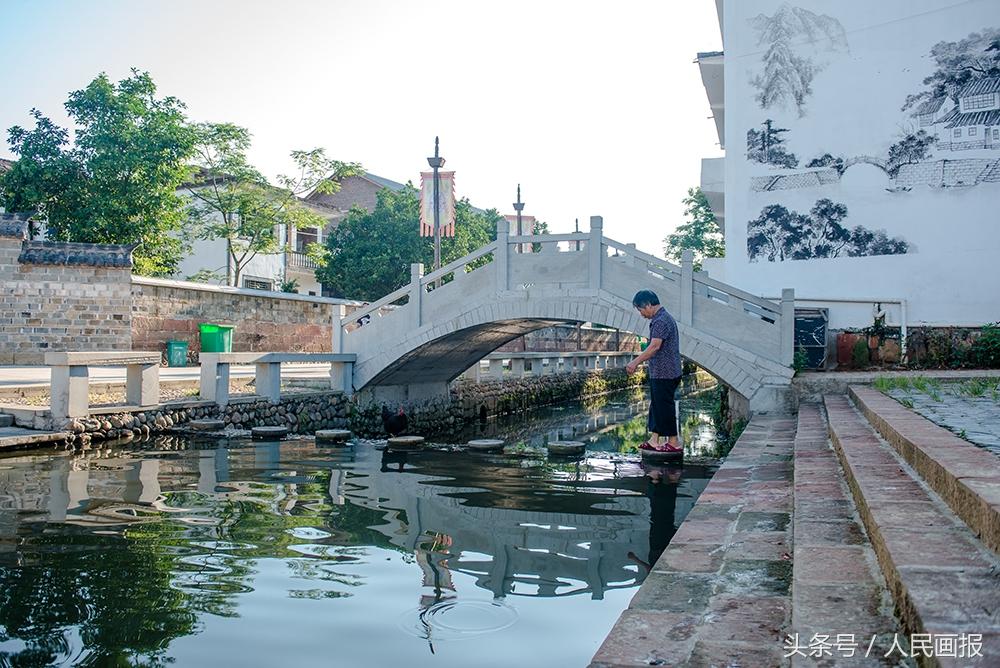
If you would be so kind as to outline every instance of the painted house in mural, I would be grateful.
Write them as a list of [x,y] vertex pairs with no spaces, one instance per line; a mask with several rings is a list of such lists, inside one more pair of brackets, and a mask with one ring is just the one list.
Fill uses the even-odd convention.
[[[1000,149],[1000,76],[983,78],[969,83],[958,94],[958,106],[951,105],[950,111],[942,115],[938,112],[934,114],[938,117],[931,124],[936,130],[938,148],[943,150]],[[943,102],[941,98],[921,104],[921,108],[932,103]],[[920,125],[924,125],[922,116]]]
[[724,50],[699,53],[697,59],[725,157],[702,161],[702,187],[718,217],[724,215],[726,257],[703,263],[710,275],[767,298],[778,298],[783,287],[795,287],[798,307],[827,308],[832,329],[869,327],[880,304],[889,326],[946,325],[976,326],[1000,320],[1000,303],[994,287],[1000,283],[1000,229],[996,225],[1000,188],[1000,2],[955,3],[948,0],[845,0],[835,3],[822,0],[716,0]]

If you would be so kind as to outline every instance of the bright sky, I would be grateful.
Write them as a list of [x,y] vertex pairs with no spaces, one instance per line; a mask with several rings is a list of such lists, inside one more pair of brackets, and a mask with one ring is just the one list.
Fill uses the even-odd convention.
[[[680,222],[686,189],[699,183],[701,158],[722,155],[694,55],[722,48],[714,2],[511,0],[339,0],[284,2],[273,0],[61,0],[0,0],[0,39],[4,53],[0,79],[0,129],[31,122],[27,111],[35,106],[64,126],[66,93],[83,87],[102,70],[118,81],[133,67],[149,71],[161,91],[185,101],[192,121],[233,121],[254,133],[252,161],[270,177],[290,169],[289,150],[323,147],[332,158],[361,162],[367,170],[393,180],[417,182],[438,134],[447,169],[456,170],[457,192],[477,206],[511,214],[517,183],[521,183],[526,212],[549,222],[552,232],[571,232],[576,217],[585,231],[590,215],[604,215],[606,235],[661,255],[663,238]],[[13,157],[4,140],[0,157]]]

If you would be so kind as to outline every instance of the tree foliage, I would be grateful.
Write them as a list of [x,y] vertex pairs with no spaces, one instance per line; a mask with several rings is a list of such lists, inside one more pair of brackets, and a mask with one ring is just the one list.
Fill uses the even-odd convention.
[[887,170],[890,176],[894,179],[903,165],[917,163],[930,156],[930,148],[937,142],[937,137],[930,135],[924,130],[919,131],[905,135],[901,140],[891,146],[888,153]]
[[[419,236],[419,193],[411,184],[399,191],[383,189],[378,193],[376,206],[371,212],[358,208],[353,209],[328,237],[322,251],[313,254],[321,266],[317,273],[318,280],[330,289],[334,296],[371,301],[377,300],[410,281],[410,263],[422,262],[429,272],[433,262],[433,239]],[[442,264],[447,264],[496,239],[496,222],[502,219],[495,210],[476,212],[465,198],[456,203],[456,237],[442,239]]]
[[901,238],[889,238],[884,231],[874,231],[860,226],[850,229],[844,224],[848,212],[846,206],[825,198],[817,201],[808,215],[789,210],[782,205],[772,204],[764,207],[759,217],[748,223],[747,255],[752,262],[761,259],[775,261],[896,254],[903,254],[909,251],[909,244]]
[[85,88],[71,93],[64,107],[75,125],[73,142],[67,129],[59,127],[37,109],[31,111],[35,124],[33,130],[15,126],[8,130],[8,143],[18,159],[13,168],[2,177],[2,204],[7,210],[32,211],[45,223],[48,236],[53,240],[98,243],[135,244],[135,272],[150,275],[168,275],[174,271],[183,254],[184,243],[176,232],[183,217],[183,201],[175,192],[188,175],[187,161],[194,147],[195,134],[185,119],[183,103],[173,97],[156,97],[157,89],[149,73],[132,70],[132,76],[114,84],[103,72]]
[[276,252],[282,247],[277,231],[290,226],[323,228],[326,220],[303,205],[298,197],[312,191],[328,194],[338,191],[340,179],[361,172],[361,165],[328,159],[322,149],[291,152],[298,173],[293,176],[278,176],[279,187],[271,186],[261,173],[249,163],[246,153],[250,146],[251,136],[247,129],[231,124],[198,124],[195,157],[198,170],[187,186],[192,200],[188,217],[194,223],[199,237],[206,239],[222,239],[226,241],[230,270],[228,274],[233,286],[238,286],[243,270],[256,255]]
[[722,232],[705,194],[699,187],[688,188],[688,195],[681,201],[685,206],[685,222],[678,226],[675,231],[664,239],[664,245],[667,258],[680,261],[683,251],[690,248],[694,253],[694,270],[700,270],[704,258],[724,257],[725,246]]
[[958,93],[970,83],[982,78],[1000,76],[1000,28],[988,28],[980,32],[972,33],[965,38],[956,42],[941,41],[932,47],[930,54],[937,67],[933,73],[925,78],[923,83],[928,89],[907,97],[902,109],[906,110],[924,100],[948,97],[958,104]]
[[749,129],[747,133],[747,158],[758,163],[774,165],[789,168],[794,168],[798,166],[798,160],[794,154],[788,152],[784,146],[786,140],[782,136],[789,129],[774,127],[772,119],[767,119],[762,124],[762,130]]

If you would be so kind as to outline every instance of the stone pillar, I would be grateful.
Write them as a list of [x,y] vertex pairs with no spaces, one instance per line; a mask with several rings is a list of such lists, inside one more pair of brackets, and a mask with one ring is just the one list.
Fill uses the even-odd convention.
[[497,289],[500,293],[509,290],[509,222],[503,219],[497,221],[497,248],[494,254],[494,264],[496,265],[497,277]]
[[489,377],[495,379],[500,379],[503,375],[503,359],[489,359]]
[[794,334],[795,304],[794,289],[790,288],[786,288],[782,290],[780,336],[781,345],[780,349],[781,353],[781,361],[782,365],[790,367],[793,363],[794,357]]
[[89,369],[85,366],[51,366],[51,403],[50,408],[53,419],[60,420],[73,417],[86,417],[89,413]]
[[137,365],[129,364],[126,371],[126,403],[130,405],[137,405],[143,407],[151,406],[159,403],[159,364],[153,364]]
[[600,216],[591,216],[590,221],[590,237],[588,243],[589,271],[589,287],[592,289],[600,289],[602,277],[601,276],[604,252],[603,241],[603,218]]
[[411,267],[411,275],[409,287],[409,300],[408,307],[411,313],[411,322],[414,328],[419,328],[422,324],[422,303],[423,287],[420,283],[424,273],[424,265],[421,263],[414,263],[410,265]]
[[511,359],[511,376],[514,378],[519,378],[523,377],[525,370],[525,359],[516,357]]
[[267,398],[269,402],[275,404],[280,403],[280,363],[274,363],[266,362],[256,364],[255,382],[256,394]]
[[679,315],[678,322],[691,326],[693,318],[693,251],[690,249],[685,249],[682,254],[681,267],[679,305]]
[[332,339],[331,352],[336,353],[343,353],[343,337],[344,333],[341,321],[346,315],[346,305],[334,305],[332,308]]
[[538,360],[539,368],[539,373],[542,375],[551,375],[554,371],[554,366],[557,360],[550,358],[542,358]]

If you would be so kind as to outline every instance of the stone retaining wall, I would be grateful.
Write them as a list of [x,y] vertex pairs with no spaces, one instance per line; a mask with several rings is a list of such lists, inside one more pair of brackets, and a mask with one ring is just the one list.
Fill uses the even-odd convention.
[[0,364],[38,365],[43,363],[45,352],[74,349],[111,350],[128,350],[131,344],[130,321],[130,267],[115,261],[113,254],[125,247],[24,241],[27,233],[27,221],[4,213],[0,222]]
[[177,281],[166,281],[136,277],[131,287],[131,340],[133,350],[165,350],[167,340],[188,341],[189,360],[196,361],[200,346],[199,323],[236,325],[233,334],[233,352],[331,352],[332,320],[338,304],[329,299],[309,298],[239,289],[222,289]]

